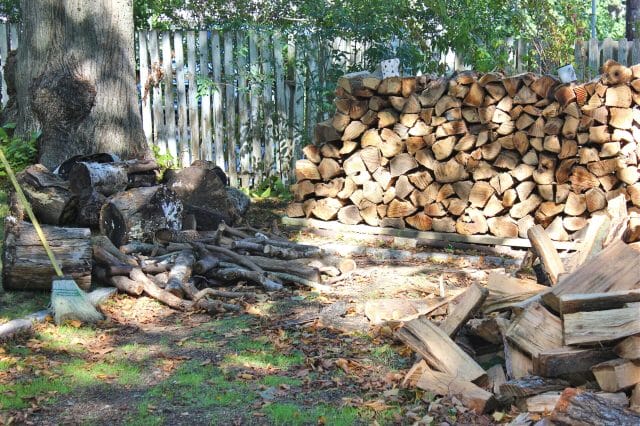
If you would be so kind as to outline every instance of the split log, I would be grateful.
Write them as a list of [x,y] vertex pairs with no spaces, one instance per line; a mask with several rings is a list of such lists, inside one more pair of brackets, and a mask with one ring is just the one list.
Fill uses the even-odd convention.
[[638,314],[638,306],[632,306],[629,307],[599,311],[579,312],[563,315],[564,325],[564,339],[565,343],[570,345],[596,343],[616,340],[636,334],[640,334],[640,317]]
[[560,297],[564,295],[575,294],[603,293],[611,291],[624,291],[636,288],[640,280],[635,270],[635,265],[640,264],[640,252],[628,247],[623,241],[616,241],[610,245],[561,281],[548,293],[543,296],[544,303],[557,312],[563,313],[563,307]]
[[535,358],[543,351],[556,348],[563,346],[563,334],[562,321],[546,309],[539,302],[534,302],[523,311],[511,324],[506,333],[506,337],[525,352]]
[[478,414],[489,412],[495,408],[496,402],[493,394],[459,377],[449,374],[431,370],[427,367],[422,373],[414,386],[437,395],[451,396],[458,399],[468,408],[474,411]]
[[610,400],[601,397],[596,394],[573,388],[568,388],[563,391],[557,404],[550,418],[555,424],[570,425],[587,425],[600,426],[605,425],[610,426],[627,425],[631,425],[640,423],[640,414],[636,414],[624,408],[611,404]]
[[397,338],[404,342],[423,358],[432,367],[461,380],[474,381],[486,377],[485,371],[441,330],[426,318],[421,316],[404,324],[395,334]]
[[608,392],[616,392],[630,388],[640,382],[640,366],[632,361],[623,359],[607,361],[593,366],[592,371],[601,389]]
[[[52,279],[56,274],[36,232],[34,227],[29,222],[18,221],[15,217],[9,216],[5,218],[4,240],[2,260],[3,268],[3,287],[7,290],[51,290]],[[43,232],[64,274],[73,278],[80,288],[86,290],[91,286],[92,257],[91,235],[89,228],[64,228],[49,226],[42,226]]]
[[640,336],[632,336],[623,340],[615,346],[614,350],[617,355],[621,358],[633,360],[640,360]]
[[565,272],[564,267],[557,251],[551,240],[548,236],[545,231],[539,224],[527,230],[527,235],[537,256],[540,258],[546,273],[547,273],[552,284],[556,284],[558,281],[559,275]]
[[507,309],[542,292],[549,288],[538,284],[534,280],[522,279],[495,272],[490,274],[487,280],[487,288],[489,291],[487,298],[483,304],[482,309],[485,314],[495,311]]
[[450,306],[450,313],[440,325],[440,329],[444,331],[449,337],[453,337],[457,332],[480,307],[488,295],[488,290],[473,283],[471,286],[460,295],[451,301]]
[[177,230],[181,228],[183,206],[175,193],[163,186],[137,188],[116,194],[108,199],[107,203],[102,207],[100,214],[100,229],[102,234],[107,236],[116,246],[120,246],[132,240],[140,240],[144,242],[152,241],[156,230],[165,228]]

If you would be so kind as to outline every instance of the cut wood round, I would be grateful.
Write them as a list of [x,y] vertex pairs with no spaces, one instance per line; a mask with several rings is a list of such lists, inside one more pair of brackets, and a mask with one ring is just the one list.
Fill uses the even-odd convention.
[[400,176],[418,167],[418,163],[413,156],[407,153],[403,153],[396,156],[390,160],[390,172],[392,177]]
[[472,208],[468,208],[463,216],[460,217],[456,222],[456,232],[463,235],[485,234],[488,230],[488,226],[487,221],[481,211]]
[[100,225],[100,212],[102,207],[108,198],[100,193],[94,191],[90,193],[77,198],[77,209],[75,218],[69,217],[64,220],[66,224],[74,223],[79,226],[88,227],[92,229],[98,229]]
[[564,209],[565,213],[571,216],[579,216],[584,213],[587,208],[586,200],[584,195],[579,195],[571,191],[568,195]]
[[387,217],[392,218],[403,218],[412,214],[417,210],[413,205],[413,204],[408,201],[400,201],[395,199],[391,201],[387,210]]
[[328,181],[333,178],[341,174],[342,173],[342,169],[337,161],[331,158],[324,158],[320,163],[317,168],[321,176],[324,181]]
[[100,211],[100,230],[102,234],[107,236],[118,247],[133,240],[140,240],[144,242],[152,242],[156,230],[166,228],[180,231],[182,223],[183,206],[176,193],[164,186],[160,185],[155,187],[137,188],[116,194],[109,198]]
[[586,203],[587,210],[591,213],[605,208],[607,204],[606,194],[602,189],[598,188],[592,188],[585,193]]
[[369,128],[360,121],[355,121],[351,121],[345,129],[343,134],[341,138],[342,141],[348,141],[355,140],[362,135],[363,132]]
[[516,222],[512,219],[508,217],[504,216],[499,216],[487,219],[487,223],[489,228],[490,233],[498,237],[505,238],[518,238],[518,227]]
[[69,173],[69,183],[71,191],[75,194],[81,196],[87,195],[95,191],[107,196],[120,192],[126,189],[128,182],[127,167],[120,163],[79,162],[74,165]]
[[303,147],[302,151],[306,158],[316,164],[320,163],[321,160],[320,149],[318,146],[314,145],[305,145],[307,146]]
[[319,183],[314,185],[313,191],[317,197],[326,197],[335,198],[338,194],[343,189],[345,180],[344,178],[336,178],[326,183]]
[[342,208],[343,204],[340,200],[333,198],[324,198],[317,201],[312,211],[312,214],[319,219],[327,221],[334,219],[337,215],[339,210]]
[[434,169],[435,177],[438,182],[447,183],[451,183],[467,179],[469,176],[464,167],[455,160],[452,159],[444,163],[436,163]]
[[357,206],[353,205],[349,205],[341,208],[340,209],[337,214],[338,221],[345,224],[350,225],[354,225],[359,223],[363,220],[359,210]]
[[[2,260],[3,266],[3,287],[7,290],[50,290],[53,278],[56,274],[37,234],[34,227],[28,222],[20,221],[12,216],[8,216],[5,220],[4,240]],[[70,276],[81,288],[86,290],[91,286],[92,258],[91,231],[87,228],[67,228],[47,226],[42,226],[43,232],[64,274]]]
[[430,231],[432,228],[432,220],[426,213],[420,212],[412,216],[410,216],[405,219],[406,223],[412,227],[421,231]]
[[312,180],[320,180],[321,178],[320,174],[316,165],[312,161],[308,160],[297,160],[295,166],[295,170],[296,180],[301,180],[305,179]]
[[27,199],[31,205],[33,211],[39,221],[46,224],[57,225],[68,223],[72,223],[76,216],[77,202],[70,190],[68,182],[59,176],[50,172],[47,168],[39,164],[29,166],[29,167],[17,175],[17,179]]
[[455,233],[456,231],[456,222],[453,218],[449,217],[445,217],[441,218],[432,218],[432,230],[436,232]]

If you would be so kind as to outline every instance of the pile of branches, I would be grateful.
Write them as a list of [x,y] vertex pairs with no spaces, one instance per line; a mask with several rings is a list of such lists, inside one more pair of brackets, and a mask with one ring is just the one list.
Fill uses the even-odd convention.
[[245,302],[255,299],[257,294],[252,291],[236,291],[224,288],[241,283],[267,291],[279,291],[290,285],[300,286],[318,291],[326,291],[330,287],[320,283],[322,274],[337,276],[341,271],[327,263],[318,247],[294,243],[274,233],[258,230],[249,226],[235,228],[222,223],[215,231],[177,230],[163,229],[156,231],[153,243],[132,242],[116,248],[106,236],[97,236],[92,239],[94,266],[93,271],[94,279],[104,284],[112,285],[122,292],[136,296],[146,294],[174,309],[182,311],[203,310],[213,314],[231,311],[241,311]]

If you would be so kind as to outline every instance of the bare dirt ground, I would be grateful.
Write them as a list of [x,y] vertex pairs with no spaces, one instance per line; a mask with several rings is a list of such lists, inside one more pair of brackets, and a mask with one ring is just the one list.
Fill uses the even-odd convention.
[[[456,401],[398,387],[403,376],[414,360],[414,354],[393,339],[389,326],[373,326],[365,316],[365,303],[381,299],[423,299],[438,296],[442,282],[447,296],[457,294],[474,281],[483,281],[496,266],[488,263],[470,264],[450,251],[450,262],[384,262],[357,258],[358,273],[333,285],[331,293],[321,294],[297,288],[259,296],[257,300],[245,301],[245,313],[237,315],[180,314],[147,298],[115,297],[102,308],[108,319],[92,327],[40,325],[33,336],[20,338],[0,346],[0,424],[130,424],[134,425],[267,424],[289,425],[308,424],[492,424],[495,417],[473,415]],[[0,293],[0,322],[12,319],[46,300],[46,295]],[[280,214],[281,203],[254,205],[249,220],[254,225],[267,225]],[[291,232],[292,239],[321,244],[334,241],[316,238],[306,233]],[[514,412],[499,415],[502,421],[508,420]]]

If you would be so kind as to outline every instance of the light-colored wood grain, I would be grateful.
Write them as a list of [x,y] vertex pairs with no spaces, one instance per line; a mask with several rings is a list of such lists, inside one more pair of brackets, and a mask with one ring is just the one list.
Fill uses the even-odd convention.
[[550,312],[538,302],[534,302],[519,315],[512,322],[506,333],[507,338],[525,352],[533,357],[537,357],[541,351],[557,348],[563,346],[562,321]]
[[488,295],[488,290],[474,283],[469,287],[460,295],[453,300],[450,305],[450,313],[440,325],[440,328],[452,338],[457,332],[466,322],[480,307]]
[[634,306],[618,309],[613,309],[601,311],[579,312],[563,315],[564,335],[564,339],[565,343],[570,345],[579,344],[593,344],[601,342],[616,340],[636,334],[640,334],[640,317],[638,308]]
[[426,369],[417,381],[416,386],[421,389],[431,392],[437,395],[450,396],[458,398],[465,406],[479,414],[489,411],[495,407],[495,400],[493,394],[468,381],[462,379],[445,373]]
[[422,356],[429,365],[438,370],[462,380],[474,381],[486,377],[486,373],[481,367],[441,330],[426,317],[421,316],[406,323],[396,331],[395,335],[417,353]]

